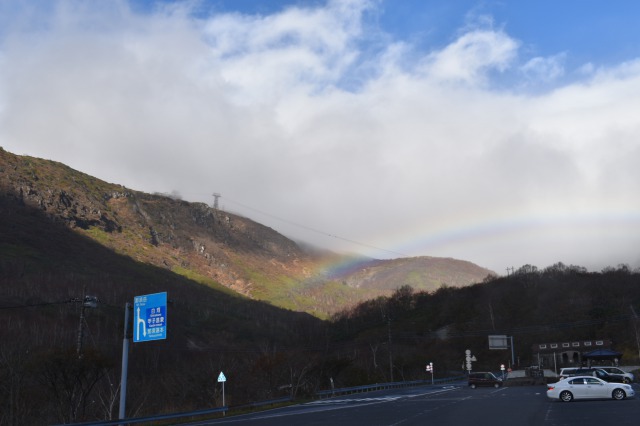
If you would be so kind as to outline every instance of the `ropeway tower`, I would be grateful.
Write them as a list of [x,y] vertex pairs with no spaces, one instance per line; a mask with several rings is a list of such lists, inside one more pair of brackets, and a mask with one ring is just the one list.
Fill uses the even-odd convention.
[[218,210],[218,201],[221,196],[221,194],[219,193],[213,193],[212,195],[214,198],[214,203],[213,208],[217,210]]

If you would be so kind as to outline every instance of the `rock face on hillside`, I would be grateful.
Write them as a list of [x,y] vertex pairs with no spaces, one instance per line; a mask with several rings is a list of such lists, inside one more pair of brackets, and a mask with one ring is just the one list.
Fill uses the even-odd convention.
[[[268,301],[287,308],[325,314],[367,298],[390,293],[398,287],[409,285],[418,290],[434,290],[442,285],[461,286],[478,282],[492,272],[472,264],[454,259],[424,258],[397,259],[384,261],[367,259],[352,263],[353,268],[337,273],[326,273],[320,266],[327,263],[327,253],[320,255],[307,250],[270,228],[243,217],[212,208],[202,203],[191,203],[163,195],[143,193],[97,179],[56,162],[8,153],[0,148],[0,195],[20,204],[44,212],[50,220],[63,223],[69,228],[121,254],[142,262],[168,269],[207,285],[221,285],[243,295]],[[332,263],[339,263],[349,259],[332,253]]]
[[252,296],[252,288],[259,283],[252,280],[252,276],[283,275],[295,280],[301,280],[308,276],[306,265],[309,261],[303,251],[293,242],[269,228],[243,217],[213,209],[202,203],[191,203],[161,195],[151,195],[101,181],[59,163],[28,157],[16,156],[0,150],[0,184],[3,194],[21,203],[43,211],[54,221],[60,221],[78,232],[84,233],[116,251],[141,261],[199,277],[205,281],[209,279],[248,296]]

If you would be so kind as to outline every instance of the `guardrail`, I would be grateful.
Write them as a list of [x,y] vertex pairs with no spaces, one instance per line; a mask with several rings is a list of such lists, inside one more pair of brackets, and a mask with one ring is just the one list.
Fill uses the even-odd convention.
[[254,408],[268,405],[272,405],[280,403],[290,402],[294,399],[290,397],[281,398],[250,403],[232,407],[233,410],[239,409],[250,408]]
[[104,426],[129,425],[170,419],[194,417],[246,408],[253,408],[292,401],[292,397],[285,397],[283,398],[254,402],[238,406],[231,407],[222,407],[210,409],[206,409],[188,412],[176,413],[144,417],[115,420],[78,423],[53,426]]
[[79,423],[60,425],[54,425],[57,426],[104,426],[125,425],[129,425],[147,422],[185,417],[189,417],[215,413],[220,412],[226,412],[229,407],[220,407],[213,409],[208,409],[190,412],[176,413],[169,414],[135,418],[124,419],[105,421],[100,421]]
[[[157,421],[180,418],[194,417],[246,408],[254,408],[292,401],[292,397],[285,397],[283,398],[254,402],[238,406],[231,407],[223,407],[186,412],[143,417],[104,421],[98,421],[60,425],[53,426],[103,426],[132,425],[141,423]],[[354,393],[368,392],[378,390],[408,387],[424,385],[448,383],[461,380],[466,376],[457,376],[432,380],[407,381],[383,383],[378,384],[323,390],[315,393],[316,396],[322,398]]]
[[465,379],[467,376],[456,376],[454,377],[443,378],[431,380],[408,381],[398,382],[392,382],[369,385],[341,388],[318,391],[314,394],[319,398],[336,396],[341,395],[374,391],[379,390],[417,386],[433,384],[437,384],[448,383]]

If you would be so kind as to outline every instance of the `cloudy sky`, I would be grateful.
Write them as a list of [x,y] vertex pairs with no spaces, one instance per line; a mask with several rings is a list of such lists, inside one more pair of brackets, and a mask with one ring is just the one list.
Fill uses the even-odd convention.
[[530,264],[542,268],[560,262],[597,270],[623,263],[640,268],[640,25],[640,2],[575,0],[513,1],[360,0],[62,1],[0,1],[0,144],[6,151],[58,161],[96,177],[141,191],[179,194],[184,200],[212,203],[216,192],[222,209],[245,215],[286,235],[327,248],[382,258],[427,255],[465,259],[505,275],[507,268]]

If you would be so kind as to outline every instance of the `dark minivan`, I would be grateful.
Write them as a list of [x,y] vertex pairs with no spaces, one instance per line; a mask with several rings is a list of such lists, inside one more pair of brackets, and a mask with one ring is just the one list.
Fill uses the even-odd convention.
[[503,381],[490,372],[474,372],[469,374],[468,379],[468,384],[471,388],[475,388],[478,386],[492,386],[497,388],[503,385]]

